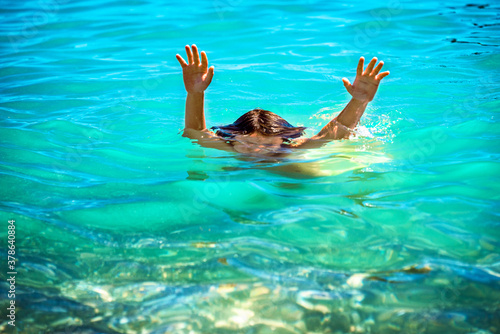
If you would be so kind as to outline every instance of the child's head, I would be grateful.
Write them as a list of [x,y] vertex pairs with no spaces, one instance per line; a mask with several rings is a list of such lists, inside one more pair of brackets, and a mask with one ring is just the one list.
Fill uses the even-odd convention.
[[259,134],[265,136],[280,137],[284,140],[287,140],[297,138],[304,134],[305,127],[294,127],[284,119],[273,112],[257,108],[250,111],[244,114],[233,123],[228,125],[211,127],[213,128],[218,136],[228,139],[233,138],[238,135],[244,135]]

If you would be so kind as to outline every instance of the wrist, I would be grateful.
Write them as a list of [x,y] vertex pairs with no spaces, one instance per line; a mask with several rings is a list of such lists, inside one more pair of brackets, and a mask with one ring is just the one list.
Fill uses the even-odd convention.
[[204,96],[204,91],[199,92],[193,91],[187,91],[187,95],[190,96],[197,97]]
[[357,104],[361,106],[364,105],[364,106],[368,105],[368,104],[371,100],[364,99],[360,99],[353,97],[352,96],[351,102]]

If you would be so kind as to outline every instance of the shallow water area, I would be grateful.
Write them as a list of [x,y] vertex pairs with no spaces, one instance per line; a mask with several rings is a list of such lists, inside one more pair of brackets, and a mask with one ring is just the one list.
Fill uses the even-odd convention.
[[[0,245],[7,260],[8,220],[16,220],[16,329],[9,325],[5,316],[0,321],[1,333],[268,333],[496,333],[500,332],[499,125],[499,48],[500,6],[495,2],[477,4],[464,1],[379,2],[265,1],[161,2],[141,0],[79,1],[6,1],[0,5],[1,24],[0,108]],[[203,147],[183,136],[185,94],[180,66],[174,56],[195,42],[215,67],[215,78],[205,94],[207,126],[230,124],[246,111],[259,107],[277,113],[293,125],[307,127],[307,136],[314,135],[350,101],[340,78],[354,79],[358,57],[378,57],[389,72],[351,140],[334,141],[317,150],[300,150],[282,159],[261,159]],[[7,270],[1,269],[0,294],[8,295]],[[0,307],[5,310],[10,299],[1,298]]]

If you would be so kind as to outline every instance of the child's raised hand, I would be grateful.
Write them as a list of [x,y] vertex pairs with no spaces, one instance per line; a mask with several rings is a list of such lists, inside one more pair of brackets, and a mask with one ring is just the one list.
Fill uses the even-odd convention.
[[214,74],[214,66],[208,68],[208,61],[206,53],[202,50],[201,55],[201,63],[197,47],[193,44],[191,48],[187,45],[185,46],[188,62],[186,62],[179,54],[175,55],[183,70],[183,77],[186,91],[189,93],[200,93],[205,91],[211,82]]
[[375,67],[378,58],[373,58],[367,66],[363,73],[364,62],[364,58],[361,57],[358,64],[356,77],[352,86],[347,78],[343,78],[342,80],[346,89],[353,98],[362,102],[368,102],[372,101],[378,88],[380,81],[390,73],[389,71],[379,73],[382,68],[384,63],[382,61]]

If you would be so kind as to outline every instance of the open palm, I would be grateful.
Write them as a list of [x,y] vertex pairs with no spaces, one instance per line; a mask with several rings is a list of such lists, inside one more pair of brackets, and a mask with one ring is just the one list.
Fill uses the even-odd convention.
[[214,66],[208,68],[208,61],[206,53],[202,50],[201,55],[201,62],[197,47],[193,44],[191,48],[187,45],[185,46],[188,62],[186,62],[179,54],[175,55],[183,70],[183,77],[186,91],[189,93],[199,93],[204,92],[211,83],[214,73]]
[[364,64],[364,59],[362,56],[358,63],[357,72],[356,77],[352,85],[346,77],[342,79],[344,85],[351,96],[355,99],[364,102],[368,102],[372,101],[376,93],[381,80],[389,74],[389,71],[379,73],[384,64],[382,61],[375,67],[378,58],[373,58],[367,66],[364,72],[363,70]]

